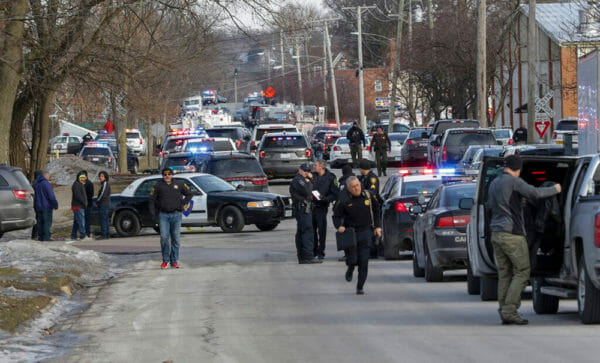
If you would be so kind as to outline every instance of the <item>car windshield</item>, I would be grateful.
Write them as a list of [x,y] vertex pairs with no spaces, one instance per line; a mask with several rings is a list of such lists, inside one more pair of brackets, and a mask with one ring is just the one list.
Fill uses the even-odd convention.
[[141,138],[140,133],[138,132],[127,132],[126,134],[126,138],[130,139]]
[[164,167],[183,166],[187,164],[189,157],[187,156],[179,156],[175,157],[169,157],[165,160]]
[[188,142],[185,147],[185,152],[200,153],[208,152],[229,151],[233,151],[234,149],[230,141],[228,140],[224,140],[222,141],[212,141],[192,142]]
[[57,143],[66,143],[67,141],[67,137],[58,137],[60,138],[56,138],[54,142]]
[[478,128],[480,125],[478,121],[453,121],[451,122],[441,122],[437,124],[437,128],[435,129],[435,133],[440,135],[444,133],[445,130],[456,128]]
[[237,136],[236,129],[230,129],[224,128],[222,129],[210,129],[206,130],[207,134],[211,137],[217,137],[221,138],[222,137],[224,138],[237,139]]
[[268,148],[303,148],[307,147],[307,144],[305,138],[301,136],[276,136],[272,137],[265,137],[262,147],[263,149]]
[[182,146],[185,139],[171,139],[169,140],[168,140],[166,145],[165,146],[164,151],[169,152],[174,150],[178,147],[180,147]]
[[247,158],[241,159],[233,158],[231,159],[212,160],[208,162],[207,168],[207,172],[213,175],[223,178],[229,178],[239,176],[263,176],[264,173],[258,161],[252,158]]
[[496,144],[496,140],[491,132],[465,131],[459,132],[453,132],[447,136],[446,143],[447,146],[457,146],[480,145],[492,145]]
[[219,178],[215,176],[209,175],[202,176],[197,176],[192,178],[192,181],[200,187],[205,193],[218,192],[230,191],[234,191],[236,189],[232,185]]
[[86,147],[82,150],[81,155],[83,156],[98,155],[105,156],[109,156],[110,152],[108,148],[92,147]]
[[510,131],[508,130],[493,130],[494,134],[497,139],[508,139],[512,136],[510,136]]
[[422,194],[433,194],[437,188],[443,181],[440,179],[434,179],[436,180],[431,180],[413,181],[403,182],[402,187],[401,196],[414,196]]
[[388,135],[391,141],[396,141],[400,144],[403,144],[406,139],[408,135],[407,133],[393,133]]
[[556,129],[556,130],[563,131],[577,131],[578,129],[578,121],[576,120],[562,120],[557,124]]
[[283,128],[278,128],[258,129],[256,131],[256,140],[261,140],[263,136],[263,135],[268,134],[276,133],[280,133],[285,131],[290,132],[296,132],[295,126],[294,128],[285,128],[281,127]]
[[481,149],[480,147],[476,147],[470,146],[472,147],[469,147],[463,156],[463,157],[461,160],[462,163],[471,163],[473,160],[473,158],[477,152],[477,151]]
[[459,205],[460,199],[465,198],[474,198],[475,186],[474,184],[465,184],[458,186],[459,185],[448,187],[446,187],[442,204],[446,207],[450,209],[459,209]]

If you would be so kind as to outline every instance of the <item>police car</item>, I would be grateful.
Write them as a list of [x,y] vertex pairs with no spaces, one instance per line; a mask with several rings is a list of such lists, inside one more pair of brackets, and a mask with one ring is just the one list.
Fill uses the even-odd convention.
[[[247,225],[254,224],[260,231],[269,231],[275,229],[282,220],[292,217],[291,201],[289,197],[285,197],[277,194],[257,192],[239,191],[229,183],[213,175],[201,173],[176,174],[173,179],[182,181],[190,188],[193,196],[190,210],[188,215],[184,214],[182,221],[182,227],[195,227],[218,226],[225,232],[235,233],[241,231]],[[159,174],[140,178],[130,184],[119,194],[111,194],[111,203],[110,220],[118,235],[123,237],[138,235],[142,228],[157,228],[149,211],[150,194],[155,184],[163,179]],[[91,216],[93,225],[99,225],[98,211],[94,209]]]
[[117,166],[116,162],[116,158],[111,149],[107,143],[95,142],[88,142],[81,150],[77,157],[95,164],[104,166],[110,169],[115,170]]

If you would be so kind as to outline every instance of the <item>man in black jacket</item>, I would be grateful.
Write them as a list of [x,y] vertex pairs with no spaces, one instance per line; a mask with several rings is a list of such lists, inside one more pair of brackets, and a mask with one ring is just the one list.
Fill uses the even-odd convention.
[[293,211],[297,224],[297,229],[295,239],[298,260],[300,264],[320,263],[323,261],[315,258],[314,253],[314,240],[312,220],[313,196],[312,175],[310,165],[305,163],[301,165],[291,183],[289,189],[290,194],[292,201]]
[[345,250],[347,269],[345,277],[348,282],[352,281],[352,277],[355,266],[358,266],[358,279],[356,292],[359,296],[364,294],[363,288],[368,274],[368,264],[370,247],[373,240],[373,232],[376,236],[381,237],[381,228],[380,219],[376,217],[380,214],[380,206],[376,197],[368,192],[362,190],[361,184],[356,177],[349,177],[346,182],[347,186],[346,190],[342,191],[339,196],[339,200],[334,209],[334,213],[333,218],[335,226],[339,233],[344,233],[347,228],[354,228],[357,242],[355,247],[350,249]]
[[317,160],[313,166],[315,174],[313,186],[313,193],[318,192],[313,201],[314,205],[312,216],[312,220],[314,235],[314,255],[321,259],[325,258],[325,250],[327,226],[327,216],[329,204],[337,199],[337,195],[339,190],[337,178],[333,173],[326,169],[327,162],[324,160]]
[[93,207],[94,187],[93,183],[89,179],[88,173],[85,169],[80,172],[86,176],[84,187],[86,194],[87,202],[87,206],[85,209],[85,215],[84,217],[85,221],[85,228],[86,236],[91,237],[91,216]]
[[108,173],[104,171],[101,171],[98,176],[101,183],[97,198],[97,204],[99,211],[100,222],[101,228],[101,235],[98,239],[106,239],[110,238],[109,229],[109,219],[111,202],[110,198],[111,192]]
[[358,162],[362,159],[362,148],[366,145],[365,138],[363,131],[358,127],[358,123],[354,122],[352,127],[347,131],[346,137],[349,141],[349,144],[354,167],[358,166]]
[[[163,180],[156,183],[150,194],[150,212],[156,221],[158,215],[162,256],[162,261],[161,268],[166,269],[169,262],[173,268],[179,268],[178,261],[179,257],[180,237],[180,232],[182,217],[182,212],[185,205],[189,203],[192,198],[192,194],[188,185],[180,181],[173,180],[173,171],[169,168],[165,168],[162,172]],[[169,243],[169,236],[171,240]]]
[[73,225],[71,236],[71,239],[77,240],[77,232],[79,232],[79,238],[83,241],[88,241],[90,237],[86,237],[85,226],[85,211],[87,207],[87,197],[84,185],[87,180],[87,175],[83,172],[79,172],[75,181],[72,185],[72,199],[71,208],[74,216]]

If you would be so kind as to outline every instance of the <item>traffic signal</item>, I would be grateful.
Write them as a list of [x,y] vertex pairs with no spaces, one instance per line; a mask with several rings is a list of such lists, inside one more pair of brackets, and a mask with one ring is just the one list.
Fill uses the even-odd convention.
[[238,70],[236,67],[234,70],[234,76],[237,77],[239,73],[238,74]]

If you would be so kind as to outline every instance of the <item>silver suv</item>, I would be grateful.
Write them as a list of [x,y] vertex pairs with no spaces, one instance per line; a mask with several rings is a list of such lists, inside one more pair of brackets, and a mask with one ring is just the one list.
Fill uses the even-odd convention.
[[25,176],[19,168],[4,165],[0,165],[0,238],[6,232],[23,229],[31,227],[36,224],[33,202],[33,189]]
[[269,178],[293,178],[301,164],[314,161],[314,154],[306,138],[302,133],[296,132],[283,132],[279,133],[273,133],[265,134],[262,138],[257,153],[262,168]]

